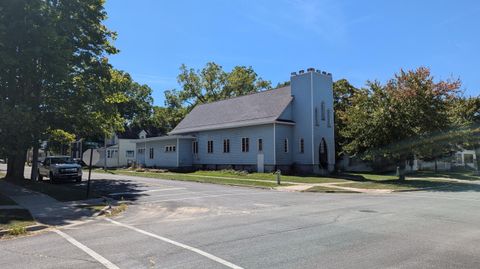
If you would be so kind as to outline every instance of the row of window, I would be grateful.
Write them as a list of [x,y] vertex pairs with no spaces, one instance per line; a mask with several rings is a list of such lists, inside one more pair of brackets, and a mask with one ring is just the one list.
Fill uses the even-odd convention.
[[107,150],[107,158],[113,158],[115,154],[116,155],[118,152],[118,150]]
[[176,146],[174,145],[167,145],[169,146],[165,146],[165,152],[175,152],[176,150]]
[[[249,152],[250,148],[249,149],[250,139],[248,138],[242,138],[241,147],[242,152]],[[223,139],[223,153],[230,153],[230,139]],[[207,142],[207,153],[214,153],[214,144],[212,139]],[[198,154],[199,150],[198,141],[192,141],[192,150],[194,154]],[[257,139],[257,150],[262,153],[263,150],[263,139]],[[176,145],[170,145],[165,147],[165,152],[176,152]],[[299,141],[299,152],[304,154],[304,140],[302,137]],[[287,153],[289,152],[289,144],[288,139],[284,139],[284,152]],[[149,148],[149,159],[154,159],[154,148]],[[139,154],[143,154],[145,149],[141,148],[137,150]],[[131,153],[128,150],[127,153]]]
[[[326,112],[327,115],[325,117],[325,104],[323,101],[321,104],[321,120],[324,121],[327,119],[327,126],[330,127],[331,127],[331,113],[330,109],[327,109]],[[315,125],[318,126],[319,126],[318,111],[317,107],[316,109],[315,107]]]
[[[108,159],[113,158],[114,158],[114,156],[118,154],[118,150],[107,150],[107,157]],[[134,156],[134,150],[128,150],[125,152],[125,156],[128,158],[133,158]]]
[[[241,143],[241,151],[244,152],[249,152],[250,150],[250,139],[248,138],[242,138]],[[230,153],[230,139],[224,139],[223,142],[223,153]],[[208,140],[207,143],[207,153],[214,153],[214,144],[213,140]],[[192,150],[194,154],[198,154],[199,150],[198,143],[198,141],[193,141],[192,144]],[[260,152],[264,151],[263,150],[263,138],[262,140],[261,138],[257,140],[257,150]],[[300,153],[304,153],[304,140],[302,137],[299,141],[299,151]],[[284,139],[284,152],[287,153],[289,152],[289,148],[288,139]]]

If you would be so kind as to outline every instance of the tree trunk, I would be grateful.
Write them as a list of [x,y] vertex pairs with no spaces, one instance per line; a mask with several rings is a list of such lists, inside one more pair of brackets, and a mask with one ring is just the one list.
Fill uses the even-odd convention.
[[33,180],[37,180],[38,174],[37,176],[38,170],[38,166],[39,148],[39,144],[37,143],[35,143],[33,148],[32,159],[31,174],[30,179]]
[[7,173],[6,178],[9,179],[24,179],[24,170],[26,159],[26,155],[27,151],[26,149],[24,150],[18,150],[8,155]]
[[435,157],[434,162],[434,172],[437,173],[438,171],[438,167],[437,160]]
[[398,176],[400,181],[401,181],[405,180],[405,169],[406,167],[405,160],[403,160],[399,162],[398,169]]

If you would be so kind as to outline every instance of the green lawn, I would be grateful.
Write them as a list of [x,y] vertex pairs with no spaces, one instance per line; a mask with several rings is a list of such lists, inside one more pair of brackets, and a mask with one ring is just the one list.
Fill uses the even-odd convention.
[[402,190],[406,191],[407,190],[414,190],[428,188],[433,188],[446,187],[452,184],[444,181],[424,179],[425,180],[413,180],[408,178],[404,181],[394,180],[382,180],[372,181],[358,182],[346,184],[342,184],[342,186],[349,187],[367,189],[381,189]]
[[[110,170],[106,172],[108,173],[126,175],[145,177],[164,179],[168,180],[191,181],[197,182],[230,185],[246,186],[257,187],[270,188],[279,186],[276,183],[267,181],[262,181],[262,179],[248,177],[246,176],[228,176],[224,174],[221,176],[218,174],[213,174],[209,175],[204,173],[174,173],[170,172],[166,173],[146,172],[136,172],[129,170],[121,169],[116,170]],[[282,186],[289,186],[289,184],[282,184]],[[229,177],[227,178],[219,178],[221,177]],[[96,172],[100,172],[98,169]]]
[[[359,193],[357,192],[348,190],[344,190],[331,187],[319,186],[315,186],[310,188],[303,192],[314,192],[333,193]],[[344,186],[344,184],[340,185],[343,186]]]
[[[57,200],[62,202],[69,201],[73,201],[82,200],[86,199],[86,190],[84,185],[80,185],[71,183],[67,183],[53,184],[48,181],[43,181],[41,182],[24,179],[9,180],[7,182],[15,184],[37,192],[40,192],[52,197]],[[99,195],[91,192],[89,198],[96,198],[100,197]]]
[[[221,171],[196,171],[189,174],[196,175],[214,176],[221,177],[244,178],[249,179],[268,180],[272,181],[276,181],[276,175],[269,173],[245,173],[229,170],[225,170]],[[331,177],[311,176],[301,176],[281,175],[281,181],[289,182],[302,183],[321,183],[344,182],[345,179]]]
[[[404,181],[399,181],[397,176],[390,174],[358,173],[343,173],[338,175],[334,175],[330,177],[314,176],[295,176],[281,175],[282,186],[289,186],[286,182],[299,183],[345,183],[340,186],[368,189],[388,189],[401,191],[414,190],[429,188],[440,188],[448,186],[456,187],[459,183],[463,189],[472,187],[461,183],[448,182],[449,178],[441,179],[432,178],[431,174],[425,173],[424,178],[418,179],[410,179],[408,178]],[[271,187],[277,187],[276,180],[276,175],[269,173],[248,173],[240,171],[229,170],[211,171],[200,171],[185,173],[166,172],[161,170],[149,169],[145,169],[138,171],[133,171],[128,169],[106,170],[95,170],[98,172],[146,177],[175,180],[202,182],[220,184],[270,188]],[[338,189],[320,186],[315,186],[306,191],[317,192],[346,192]],[[455,174],[450,172],[451,179]],[[410,177],[416,177],[416,175],[410,175]]]
[[87,209],[92,211],[93,212],[98,212],[102,210],[102,209],[106,207],[106,204],[96,204],[94,205],[77,205],[78,208]]
[[[119,169],[115,170],[109,170],[105,173],[129,175],[166,179],[189,181],[223,184],[229,184],[262,187],[276,187],[276,175],[269,173],[247,173],[239,171],[228,170],[214,171],[200,171],[184,173],[164,172],[154,172],[147,170],[144,172],[137,172],[126,169]],[[347,181],[345,179],[329,177],[311,176],[299,176],[281,175],[281,182],[308,183],[322,183],[343,182]],[[282,186],[288,186],[288,183],[282,183]],[[95,170],[95,172],[105,172],[102,170]]]
[[33,219],[28,210],[24,209],[9,209],[7,210],[0,210],[0,229],[9,229],[13,228],[24,227],[36,224],[36,223]]
[[480,180],[480,175],[477,174],[476,171],[464,170],[461,170],[457,171],[443,171],[439,172],[429,171],[420,171],[416,173],[411,175],[411,177],[437,177],[450,179],[471,180]]
[[353,180],[360,180],[377,181],[394,180],[398,179],[398,176],[393,175],[389,174],[383,174],[365,173],[345,173],[341,174],[341,177],[349,178]]

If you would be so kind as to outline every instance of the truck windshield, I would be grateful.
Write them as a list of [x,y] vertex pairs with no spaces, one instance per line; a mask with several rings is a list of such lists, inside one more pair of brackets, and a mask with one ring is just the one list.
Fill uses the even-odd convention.
[[75,162],[70,158],[68,157],[59,157],[57,158],[51,158],[51,164],[66,164],[64,163],[70,164]]

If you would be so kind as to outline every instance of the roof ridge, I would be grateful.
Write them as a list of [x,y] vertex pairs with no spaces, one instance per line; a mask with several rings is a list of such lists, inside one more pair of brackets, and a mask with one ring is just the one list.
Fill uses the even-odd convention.
[[[278,117],[272,116],[267,116],[265,117],[260,117],[248,119],[239,120],[235,120],[221,123],[224,124],[225,124],[237,122],[241,122],[255,120],[262,119],[273,118],[278,119]],[[205,126],[218,125],[218,123],[209,123],[211,124],[196,125],[192,127],[201,127]],[[188,128],[183,128],[186,129]],[[190,128],[192,128],[191,126]]]
[[269,89],[262,91],[250,93],[244,95],[236,96],[225,99],[214,101],[212,102],[199,104],[194,107],[200,106],[212,104],[217,103],[224,101],[228,101],[234,99],[244,97],[262,93],[269,92],[271,91],[286,88],[291,86],[289,85],[286,86],[278,87],[277,88]]

